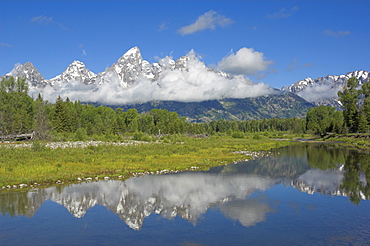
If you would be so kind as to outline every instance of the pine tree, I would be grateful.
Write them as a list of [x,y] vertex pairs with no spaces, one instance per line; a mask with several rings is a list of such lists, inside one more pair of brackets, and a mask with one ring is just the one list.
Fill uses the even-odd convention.
[[43,100],[40,94],[39,94],[37,99],[34,102],[34,129],[36,133],[37,138],[42,139],[46,139],[47,137],[50,126],[47,113],[46,110],[45,104],[46,104]]
[[68,132],[70,127],[70,125],[68,113],[66,106],[66,105],[63,101],[63,100],[59,95],[57,99],[56,98],[56,103],[54,107],[53,122],[52,120],[54,129],[57,132]]
[[362,88],[362,93],[364,98],[363,100],[363,104],[361,110],[364,114],[368,124],[370,125],[370,81],[368,80],[367,82],[363,83]]
[[359,92],[356,88],[358,85],[358,79],[355,77],[349,78],[343,90],[343,92],[340,91],[338,92],[339,100],[342,104],[343,110],[344,108],[344,116],[345,122],[348,127],[350,132],[355,132],[357,131],[358,121],[357,123],[358,117],[358,102],[360,97],[360,93]]
[[359,115],[358,113],[357,126],[357,131],[361,133],[366,133],[368,130],[368,124],[365,113],[364,114],[363,110],[360,110]]
[[0,134],[11,134],[28,133],[32,130],[33,122],[33,102],[32,98],[28,96],[28,86],[26,80],[22,78],[18,78],[16,81],[13,77],[9,77],[11,78],[1,80],[0,85]]

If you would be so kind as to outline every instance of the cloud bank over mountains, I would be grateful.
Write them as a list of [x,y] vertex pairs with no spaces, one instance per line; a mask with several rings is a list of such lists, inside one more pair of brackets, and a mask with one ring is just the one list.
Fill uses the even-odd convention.
[[[30,85],[30,95],[35,99],[40,93],[44,99],[54,103],[58,95],[64,99],[68,98],[72,101],[79,100],[83,102],[96,103],[107,105],[125,105],[155,101],[200,102],[210,100],[217,100],[227,98],[241,99],[279,93],[292,92],[308,101],[317,105],[329,105],[340,108],[337,94],[343,87],[347,79],[353,76],[357,77],[360,85],[369,79],[369,71],[356,71],[337,76],[330,75],[316,79],[306,78],[280,90],[263,83],[253,84],[247,76],[260,76],[264,71],[268,70],[273,62],[267,59],[262,52],[256,51],[252,48],[243,47],[236,52],[231,52],[221,59],[213,68],[207,67],[198,54],[193,50],[176,60],[168,56],[162,58],[151,64],[142,58],[141,53],[138,47],[133,47],[103,72],[96,74],[87,69],[81,61],[75,61],[61,74],[49,80],[45,79],[30,62],[23,65],[19,64],[9,73],[4,76],[24,77]],[[298,65],[294,59],[290,69],[297,69],[311,64]]]
[[337,87],[333,88],[333,86],[329,84],[320,85],[318,84],[314,84],[316,85],[308,86],[303,90],[296,94],[303,98],[309,102],[315,102],[321,100],[334,98],[338,98],[338,91],[342,90],[342,87]]
[[[223,58],[214,69],[207,67],[198,55],[192,50],[187,54],[175,61],[170,57],[165,57],[152,64],[142,59],[140,51],[136,46],[128,51],[114,64],[103,72],[96,75],[86,68],[82,62],[75,61],[59,76],[43,82],[45,86],[30,86],[30,96],[36,98],[39,92],[47,101],[54,102],[57,97],[68,98],[73,101],[77,100],[111,105],[119,105],[150,102],[158,100],[165,101],[196,102],[226,98],[238,98],[255,97],[263,95],[277,93],[275,89],[264,83],[254,84],[245,76],[254,75],[266,69],[272,62],[265,59],[263,53],[255,51],[251,48],[242,48],[235,53],[231,53]],[[15,71],[20,68],[15,68],[9,75],[16,75]]]

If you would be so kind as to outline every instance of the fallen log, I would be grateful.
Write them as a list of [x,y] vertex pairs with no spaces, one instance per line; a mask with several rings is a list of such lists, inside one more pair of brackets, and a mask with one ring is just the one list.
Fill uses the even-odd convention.
[[33,133],[19,134],[11,134],[3,136],[0,136],[0,141],[15,141],[30,140],[34,139],[35,135],[35,131],[31,132]]

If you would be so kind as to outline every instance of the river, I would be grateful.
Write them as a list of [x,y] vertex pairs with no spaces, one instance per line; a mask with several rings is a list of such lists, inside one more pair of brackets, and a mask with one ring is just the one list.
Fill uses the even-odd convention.
[[0,245],[367,245],[370,241],[370,153],[331,144],[297,143],[287,147],[272,150],[269,156],[250,161],[216,167],[206,172],[195,171],[161,175],[147,175],[122,181],[117,180],[85,182],[70,185],[36,189],[26,191],[0,192]]

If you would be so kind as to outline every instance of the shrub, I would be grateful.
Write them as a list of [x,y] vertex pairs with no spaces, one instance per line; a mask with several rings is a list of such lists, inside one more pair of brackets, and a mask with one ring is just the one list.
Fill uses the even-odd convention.
[[231,137],[236,138],[244,138],[244,136],[243,132],[239,131],[234,131],[231,135]]
[[41,143],[37,141],[36,141],[32,143],[31,148],[32,151],[41,151],[45,149],[46,147],[44,143]]
[[87,136],[87,132],[85,128],[81,128],[77,129],[77,130],[75,134],[74,139],[78,141],[82,141],[86,140]]
[[135,132],[133,136],[133,140],[142,141],[150,142],[152,139],[146,134],[142,132]]

